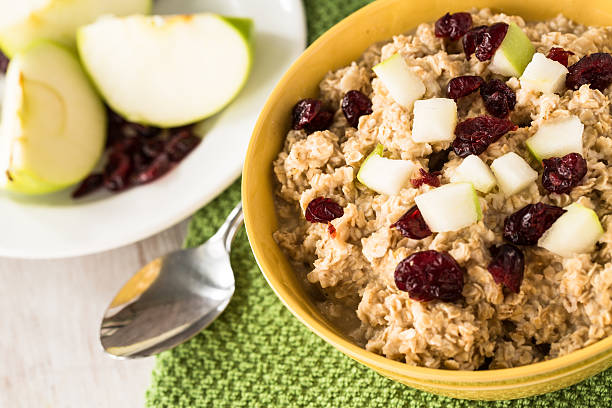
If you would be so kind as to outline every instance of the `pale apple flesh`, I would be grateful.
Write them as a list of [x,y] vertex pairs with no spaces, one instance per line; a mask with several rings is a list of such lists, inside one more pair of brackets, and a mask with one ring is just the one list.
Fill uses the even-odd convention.
[[432,99],[418,100],[414,102],[414,118],[412,132],[412,138],[415,142],[422,143],[429,143],[443,141],[449,141],[455,138],[454,132],[457,121],[457,106],[455,100],[444,98],[430,98]]
[[0,47],[6,55],[11,56],[38,40],[44,39],[58,42],[70,47],[75,46],[75,35],[78,27],[92,22],[101,15],[111,14],[120,16],[134,14],[145,14],[150,12],[152,1],[148,0],[20,0],[12,1],[2,0],[0,4]]
[[384,194],[392,196],[397,194],[406,186],[417,167],[415,163],[409,160],[393,160],[382,156],[384,148],[380,143],[366,158],[362,164],[356,178],[364,185],[380,194]]
[[402,106],[408,109],[412,108],[415,101],[421,98],[426,93],[426,88],[423,82],[410,68],[402,56],[398,53],[385,60],[373,67],[373,70],[377,76],[384,84],[393,100]]
[[172,16],[133,16],[121,18],[106,17],[80,29],[77,36],[77,44],[83,64],[106,101],[113,109],[130,121],[162,127],[175,127],[195,122],[215,114],[230,102],[244,86],[250,70],[252,57],[250,42],[252,23],[249,19],[230,18],[208,13],[203,14]]
[[470,183],[451,183],[439,187],[415,197],[415,202],[425,221],[432,232],[443,232],[459,230],[475,223],[482,219],[482,211],[479,199],[474,186]]
[[497,158],[491,163],[491,168],[496,178],[498,184],[501,190],[507,197],[515,194],[527,188],[537,180],[538,176],[538,172],[533,169],[524,159],[514,152],[510,152]]
[[495,178],[487,164],[482,161],[477,155],[468,155],[455,170],[450,179],[451,183],[462,182],[469,182],[473,184],[476,190],[487,193],[493,189],[497,183]]
[[63,47],[47,42],[40,42],[14,57],[9,65],[7,74],[0,131],[0,188],[28,194],[43,194],[61,189],[78,182],[89,174],[102,154],[106,131],[106,117],[103,105],[74,55]]
[[528,149],[537,160],[541,160],[553,157],[561,157],[570,153],[583,153],[583,137],[584,125],[577,116],[573,115],[565,118],[555,118],[542,123],[536,134],[525,141],[526,145]]

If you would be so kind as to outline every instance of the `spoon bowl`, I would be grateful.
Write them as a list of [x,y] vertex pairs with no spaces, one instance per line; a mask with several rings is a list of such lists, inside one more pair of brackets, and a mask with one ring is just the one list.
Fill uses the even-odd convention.
[[151,356],[185,342],[213,322],[223,311],[229,303],[235,288],[235,282],[230,263],[229,254],[234,236],[243,222],[242,207],[239,203],[232,211],[220,229],[207,242],[196,248],[179,250],[155,259],[141,269],[125,284],[112,301],[104,314],[100,331],[100,340],[105,352],[119,358],[134,358]]

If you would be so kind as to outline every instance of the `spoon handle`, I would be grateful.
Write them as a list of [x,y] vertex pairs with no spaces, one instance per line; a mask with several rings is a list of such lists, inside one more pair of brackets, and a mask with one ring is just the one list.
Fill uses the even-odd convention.
[[212,240],[220,240],[223,244],[226,251],[228,254],[230,251],[232,242],[237,232],[243,224],[244,218],[242,208],[242,204],[240,201],[233,210],[232,210],[223,224],[211,239]]

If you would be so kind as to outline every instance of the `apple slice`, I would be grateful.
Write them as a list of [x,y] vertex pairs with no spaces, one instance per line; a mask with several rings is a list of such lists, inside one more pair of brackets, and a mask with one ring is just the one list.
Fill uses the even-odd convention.
[[535,53],[531,61],[525,69],[520,79],[521,86],[526,89],[547,94],[561,92],[565,86],[565,80],[566,76],[569,72],[565,66],[558,62],[548,58],[543,54],[539,53]]
[[476,190],[487,193],[493,189],[497,183],[495,178],[487,164],[482,161],[477,155],[469,155],[464,159],[455,170],[450,179],[451,183],[465,182],[469,182],[473,184]]
[[383,145],[378,144],[376,148],[368,155],[362,164],[356,178],[364,185],[380,194],[393,195],[398,194],[401,190],[409,181],[411,176],[417,168],[416,164],[409,160],[395,160],[381,157],[384,149]]
[[402,56],[398,53],[374,66],[373,70],[388,90],[394,101],[408,109],[412,108],[415,101],[419,99],[425,94],[426,90],[424,83],[416,74],[412,72]]
[[494,160],[491,164],[491,168],[503,193],[508,197],[519,192],[526,188],[538,178],[538,172],[531,168],[525,160],[514,152],[510,152]]
[[577,153],[582,154],[583,150],[583,136],[584,126],[577,116],[573,115],[566,118],[549,120],[543,123],[535,134],[525,142],[528,149],[536,159],[540,161],[552,157],[562,157],[570,153]]
[[505,37],[501,44],[495,53],[489,65],[489,69],[491,72],[506,76],[520,77],[531,60],[535,52],[535,48],[525,33],[514,23],[510,23]]
[[10,190],[30,194],[41,194],[58,190],[78,182],[90,173],[103,151],[106,132],[106,113],[102,103],[75,56],[69,50],[48,42],[41,42],[15,55],[8,67],[0,133],[0,187]]
[[538,241],[539,246],[563,257],[570,257],[576,254],[588,252],[603,235],[604,231],[597,215],[594,211],[577,203],[575,203],[565,208],[567,212],[557,219]]
[[437,188],[415,197],[415,202],[431,231],[436,232],[455,231],[470,225],[482,219],[482,212],[476,191],[471,183],[451,183]]
[[416,142],[421,143],[428,142],[449,141],[454,139],[454,132],[457,121],[457,106],[454,100],[445,98],[431,98],[433,99],[418,100],[414,102],[414,118],[412,132],[412,139]]
[[80,29],[77,35],[78,48],[84,65],[106,101],[113,109],[131,121],[162,127],[175,127],[195,122],[215,114],[230,102],[244,86],[250,70],[252,57],[250,43],[252,23],[249,19],[223,17],[215,14],[204,13],[192,15],[170,16],[154,16],[106,17]]
[[98,17],[105,14],[124,15],[149,13],[151,6],[152,0],[20,0],[12,1],[0,1],[0,46],[6,55],[11,56],[23,49],[33,42],[42,39],[52,40],[73,47],[75,43],[75,37],[78,27],[93,22]]

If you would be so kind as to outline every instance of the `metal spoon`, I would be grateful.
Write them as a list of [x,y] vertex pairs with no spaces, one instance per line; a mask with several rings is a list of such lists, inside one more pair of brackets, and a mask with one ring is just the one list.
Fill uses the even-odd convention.
[[243,221],[242,205],[238,204],[232,211],[222,226],[207,242],[196,248],[179,250],[154,260],[145,266],[130,279],[117,294],[105,312],[100,329],[100,341],[105,351],[114,356],[122,358],[133,358],[150,356],[171,348],[188,340],[210,324],[221,314],[228,304],[234,292],[235,282],[230,263],[229,254],[232,242]]

